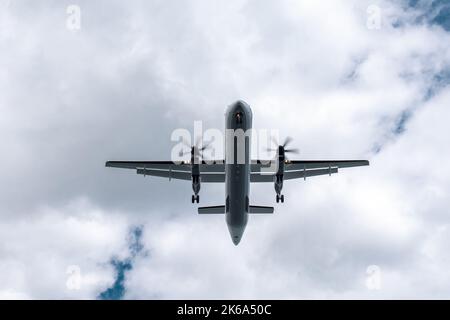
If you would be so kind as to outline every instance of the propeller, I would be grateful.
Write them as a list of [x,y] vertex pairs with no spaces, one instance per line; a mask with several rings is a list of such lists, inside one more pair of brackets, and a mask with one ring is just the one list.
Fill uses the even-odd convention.
[[205,144],[200,148],[199,148],[201,141],[202,143],[202,138],[203,137],[199,136],[196,141],[195,145],[190,145],[190,144],[187,140],[182,140],[182,142],[185,146],[189,148],[189,150],[187,151],[180,150],[179,155],[180,157],[184,156],[188,154],[194,155],[197,150],[199,156],[202,156],[202,152],[210,148],[213,142],[213,139]]
[[282,145],[278,145],[278,141],[274,138],[276,137],[272,137],[272,142],[279,147],[275,148],[268,148],[267,150],[270,152],[277,152],[282,155],[286,155],[284,154],[289,153],[297,154],[299,153],[299,149],[297,148],[286,148],[293,140],[293,138],[288,136]]

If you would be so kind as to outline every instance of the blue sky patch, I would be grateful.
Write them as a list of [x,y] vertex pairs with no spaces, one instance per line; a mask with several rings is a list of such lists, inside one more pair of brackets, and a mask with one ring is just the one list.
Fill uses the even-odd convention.
[[135,257],[140,253],[141,253],[144,247],[141,241],[141,239],[143,232],[143,226],[133,227],[129,234],[128,243],[129,243],[128,247],[130,255],[127,259],[121,260],[113,258],[110,263],[114,267],[116,274],[116,278],[112,286],[99,294],[97,299],[104,300],[119,300],[123,298],[126,290],[125,286],[125,282],[126,272],[132,270]]
[[447,0],[436,0],[432,1],[414,0],[409,0],[408,4],[409,6],[423,11],[423,14],[419,16],[417,22],[419,23],[424,22],[428,23],[432,25],[438,25],[447,31],[450,31],[450,2]]

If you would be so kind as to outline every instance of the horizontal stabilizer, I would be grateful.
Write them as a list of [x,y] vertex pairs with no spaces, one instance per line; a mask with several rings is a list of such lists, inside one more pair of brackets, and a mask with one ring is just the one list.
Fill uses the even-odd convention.
[[198,209],[198,213],[201,214],[224,214],[225,212],[225,206],[221,205],[223,206],[218,206],[200,207]]
[[[199,207],[198,209],[198,213],[201,214],[224,214],[225,212],[225,206],[211,206],[207,207]],[[249,206],[249,213],[252,214],[271,214],[275,211],[273,207],[261,206]]]
[[273,207],[261,206],[250,206],[249,209],[249,213],[252,214],[273,214],[274,210],[274,208]]

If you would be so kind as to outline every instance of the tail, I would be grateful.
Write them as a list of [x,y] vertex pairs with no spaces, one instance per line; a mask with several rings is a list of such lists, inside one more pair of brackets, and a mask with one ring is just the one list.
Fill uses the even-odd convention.
[[273,214],[274,210],[274,207],[262,206],[250,206],[249,209],[249,213],[252,214]]
[[[225,212],[225,206],[220,206],[198,207],[198,213],[201,214],[224,214]],[[274,208],[273,207],[261,206],[249,206],[249,213],[252,214],[273,214],[274,210]]]

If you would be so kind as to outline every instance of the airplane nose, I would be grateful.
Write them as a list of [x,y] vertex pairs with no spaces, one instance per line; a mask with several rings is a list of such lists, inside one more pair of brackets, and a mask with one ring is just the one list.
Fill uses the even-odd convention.
[[242,111],[247,108],[247,104],[244,101],[240,100],[238,101],[236,101],[234,105],[234,110],[237,111]]
[[237,246],[240,242],[241,239],[239,238],[233,238],[233,240],[232,240],[235,246]]
[[236,102],[229,106],[228,112],[230,113],[244,112],[248,107],[247,103],[241,100],[236,101]]
[[236,101],[235,105],[238,107],[243,107],[247,104],[243,101],[241,100],[237,100],[239,101]]
[[251,126],[252,112],[250,107],[245,101],[239,100],[228,106],[227,110],[225,114],[227,121],[228,128],[234,128],[235,125],[244,123],[248,126]]
[[245,229],[241,227],[237,227],[231,226],[229,225],[228,227],[231,238],[233,243],[237,246],[240,242],[241,241],[244,230]]

